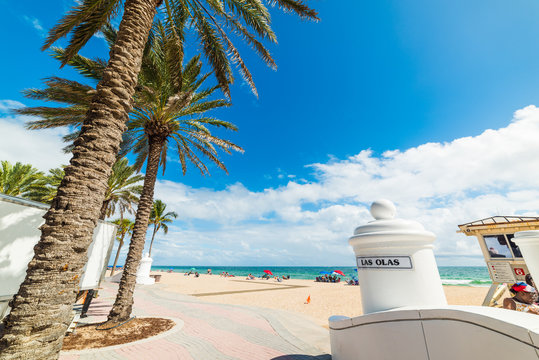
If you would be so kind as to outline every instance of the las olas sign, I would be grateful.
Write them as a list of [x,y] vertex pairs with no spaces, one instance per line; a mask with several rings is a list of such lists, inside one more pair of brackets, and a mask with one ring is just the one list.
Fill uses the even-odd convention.
[[393,269],[398,270],[413,269],[413,264],[410,256],[356,256],[357,264],[358,269]]

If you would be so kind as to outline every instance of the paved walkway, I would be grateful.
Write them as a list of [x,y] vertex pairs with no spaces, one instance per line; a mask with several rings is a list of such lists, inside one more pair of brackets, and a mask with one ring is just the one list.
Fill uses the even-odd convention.
[[[322,328],[300,315],[289,312],[251,307],[208,303],[195,297],[164,291],[161,283],[150,286],[137,285],[133,313],[136,317],[149,316],[172,318],[178,325],[167,332],[154,337],[129,344],[91,350],[62,352],[59,360],[115,359],[166,360],[170,359],[197,360],[329,360],[329,335],[327,330]],[[98,298],[94,299],[88,313],[89,317],[82,320],[87,323],[93,323],[105,320],[115,296],[117,284],[104,283]]]

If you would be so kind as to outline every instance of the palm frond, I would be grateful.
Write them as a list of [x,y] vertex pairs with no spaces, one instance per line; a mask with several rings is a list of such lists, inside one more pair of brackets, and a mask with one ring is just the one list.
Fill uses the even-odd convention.
[[59,39],[66,36],[71,32],[72,35],[68,42],[69,43],[66,49],[65,58],[62,62],[62,66],[66,64],[87,42],[90,38],[104,26],[112,18],[116,16],[122,5],[123,0],[84,0],[69,11],[50,31],[42,49],[46,49]]
[[269,3],[273,6],[277,5],[278,7],[286,12],[291,12],[295,13],[301,17],[299,18],[311,20],[319,21],[318,14],[315,10],[310,8],[306,5],[305,5],[303,1],[299,0],[270,0]]
[[[262,2],[258,0],[237,1],[233,0],[224,0],[224,2],[228,7],[242,18],[245,23],[255,31],[258,35],[271,41],[276,43],[276,36],[270,25],[270,16],[269,12]],[[220,15],[225,17],[229,20],[233,19],[230,15],[223,11]]]
[[80,55],[73,55],[70,59],[67,57],[66,50],[58,47],[51,48],[52,52],[52,56],[63,63],[67,63],[74,68],[83,76],[97,81],[101,80],[103,73],[107,65],[106,61],[98,58],[94,59],[90,59]]
[[28,98],[38,100],[59,102],[61,103],[73,105],[83,105],[88,106],[95,93],[95,89],[90,86],[82,84],[78,82],[56,77],[49,77],[44,81],[47,86],[45,89],[27,89],[22,91],[23,95]]
[[230,97],[230,93],[229,84],[233,82],[233,78],[232,73],[225,49],[223,44],[224,40],[219,36],[219,32],[213,25],[208,22],[203,14],[199,11],[194,11],[194,17],[195,25],[197,29],[197,33],[202,44],[204,53],[214,71],[215,76],[224,94],[228,97]]

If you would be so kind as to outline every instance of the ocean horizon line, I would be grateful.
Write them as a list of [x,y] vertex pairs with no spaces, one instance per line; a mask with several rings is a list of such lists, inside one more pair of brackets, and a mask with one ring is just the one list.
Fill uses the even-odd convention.
[[[169,271],[187,274],[197,272],[201,274],[206,274],[210,268],[212,273],[218,276],[223,273],[227,273],[231,276],[238,277],[243,277],[251,274],[257,277],[262,276],[268,269],[275,276],[289,276],[294,279],[311,280],[315,280],[317,276],[331,273],[336,270],[343,272],[345,279],[357,279],[357,266],[301,266],[297,265],[289,266],[274,266],[268,265],[246,266],[229,266],[199,265],[156,265],[151,267],[153,271]],[[438,269],[443,285],[468,286],[489,286],[492,282],[488,270],[486,266],[439,266]]]

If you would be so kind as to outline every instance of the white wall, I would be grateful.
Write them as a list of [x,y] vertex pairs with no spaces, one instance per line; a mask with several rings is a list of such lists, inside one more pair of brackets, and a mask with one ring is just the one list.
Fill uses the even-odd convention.
[[[17,293],[20,285],[25,278],[27,266],[33,255],[33,248],[39,240],[41,233],[39,228],[44,222],[43,216],[47,209],[46,205],[35,203],[28,205],[23,200],[2,196],[0,200],[0,297],[11,296]],[[106,265],[115,236],[116,226],[105,222],[100,222],[94,231],[93,240],[88,252],[88,260],[80,283],[81,289],[89,289],[98,287],[103,269]],[[5,201],[9,199],[15,202]]]
[[495,360],[500,359],[539,360],[539,316],[505,309],[469,306],[448,306],[441,308],[419,309],[409,309],[405,308],[375,313],[352,318],[342,317],[333,317],[329,319],[332,360],[380,360],[384,359],[413,360]]

